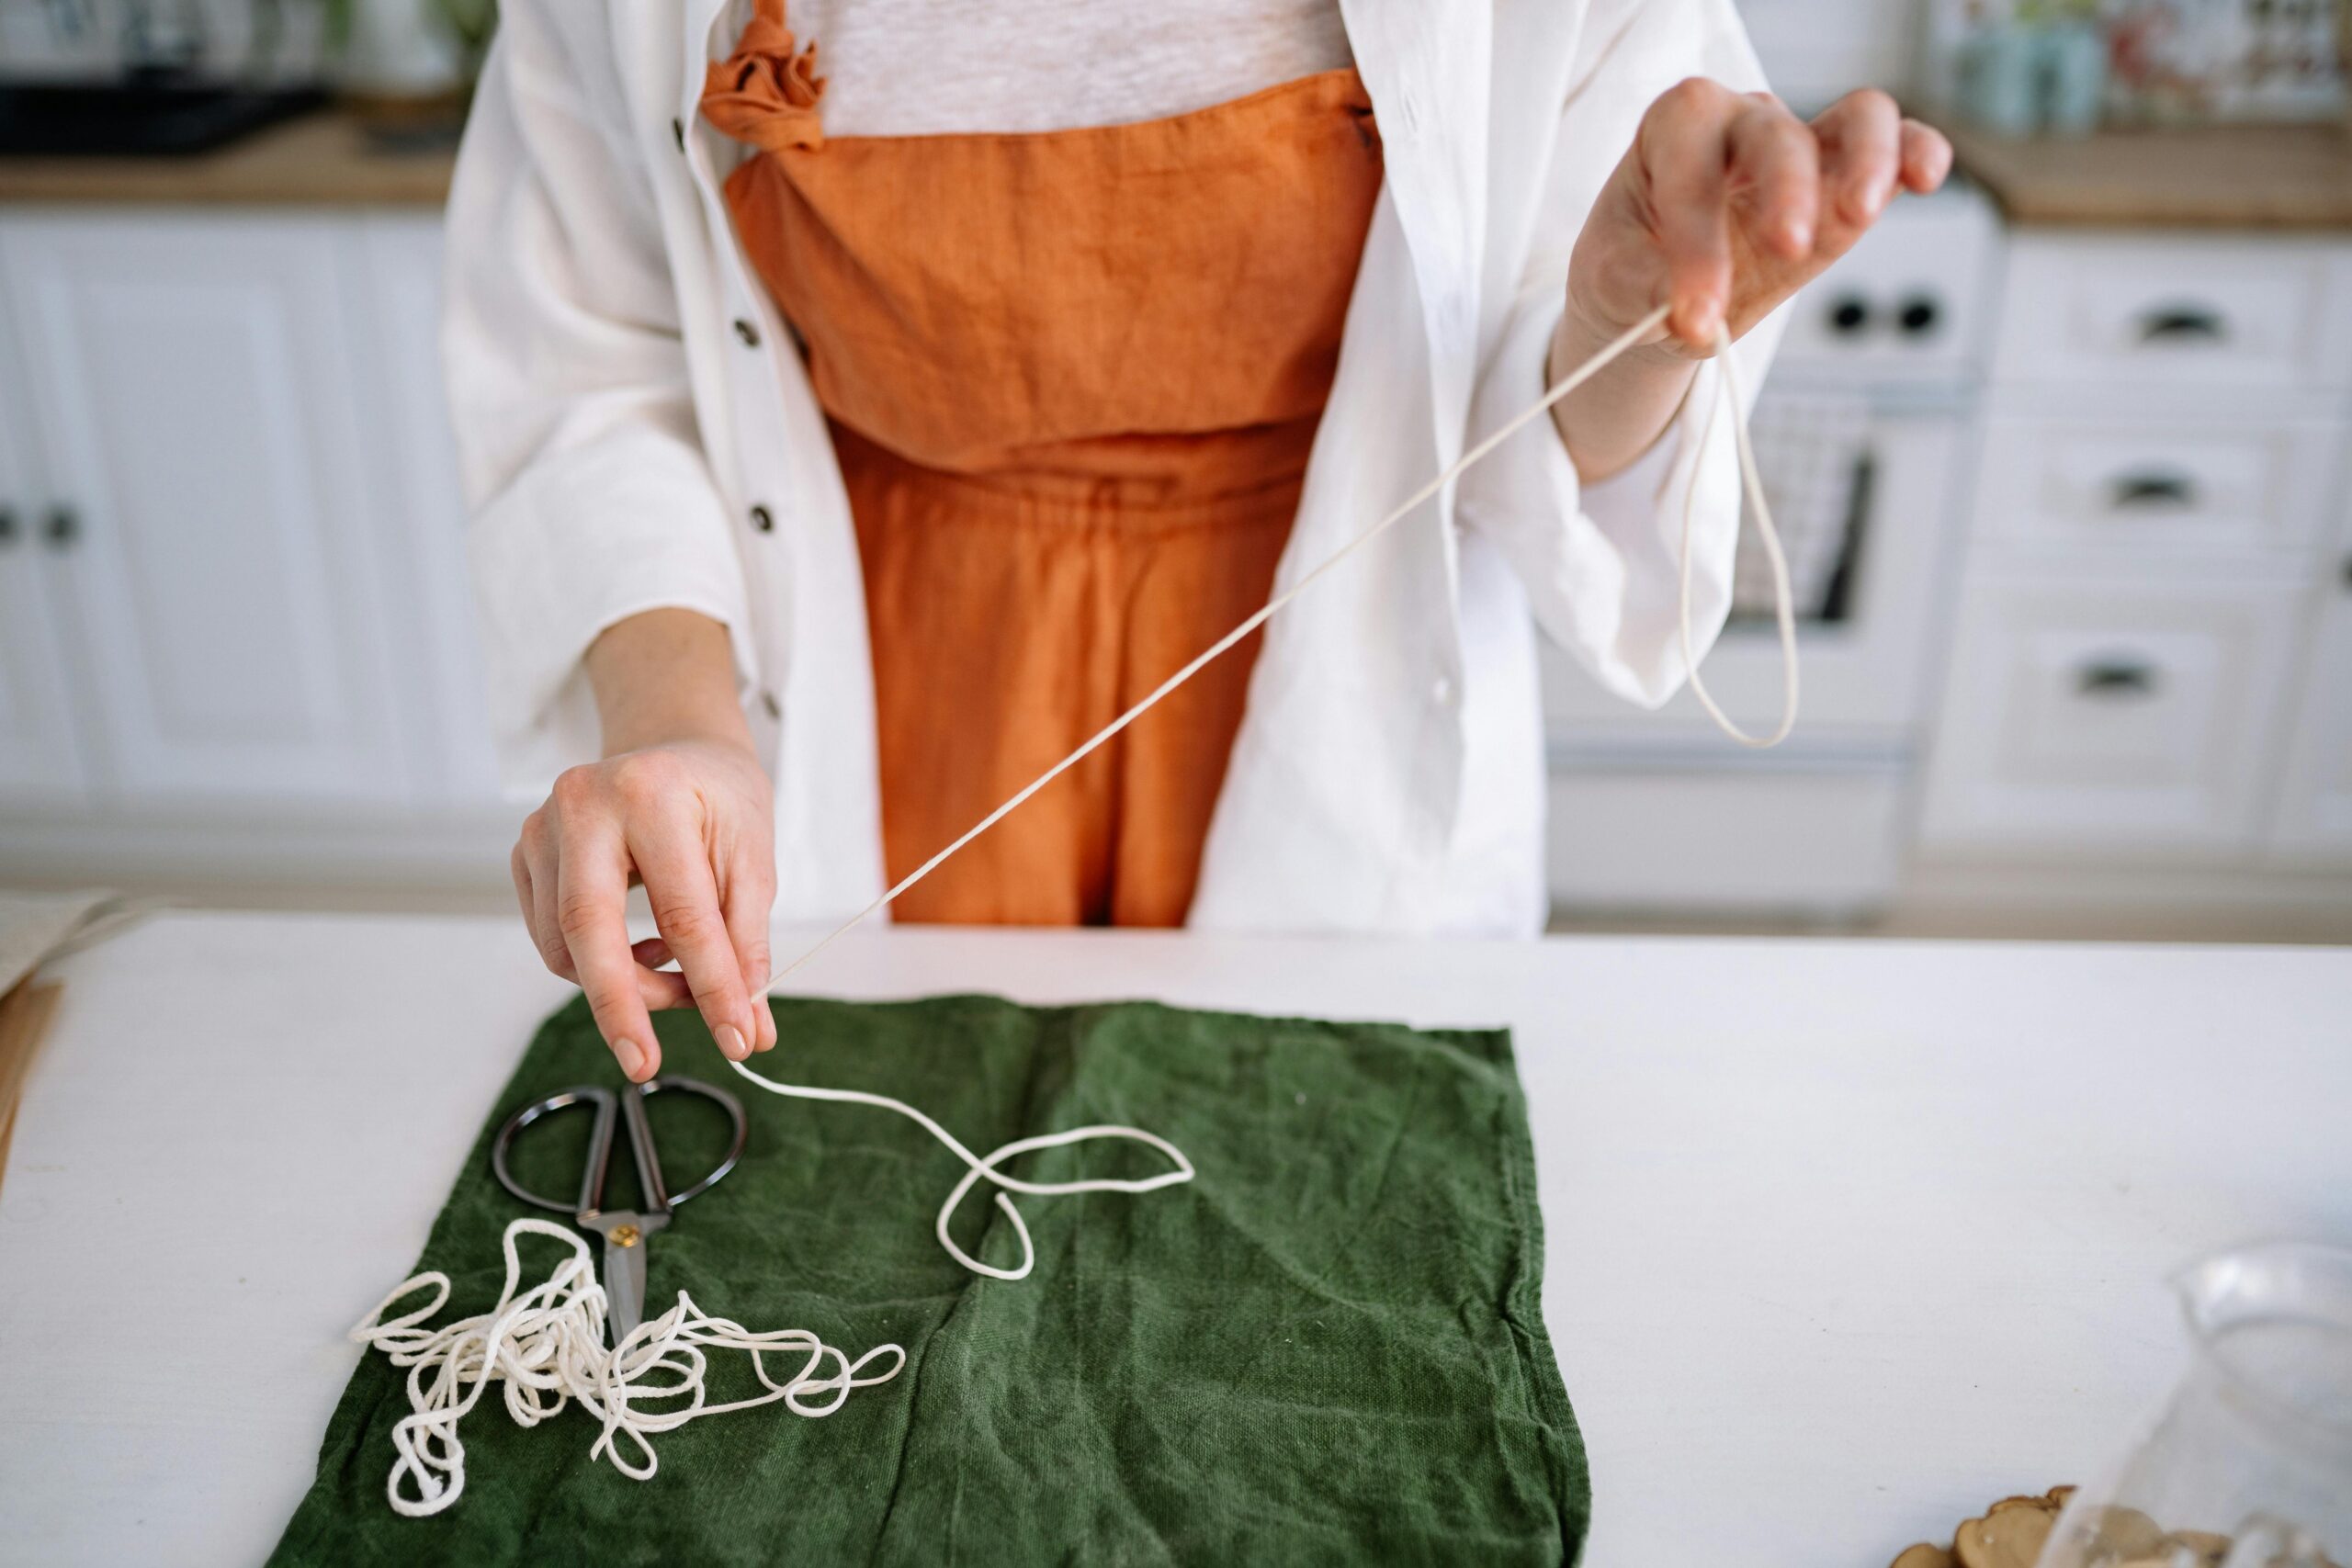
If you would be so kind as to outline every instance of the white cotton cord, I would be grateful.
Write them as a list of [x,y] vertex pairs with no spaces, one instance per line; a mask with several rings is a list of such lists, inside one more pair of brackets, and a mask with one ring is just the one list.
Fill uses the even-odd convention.
[[[1679,568],[1679,643],[1692,693],[1719,728],[1738,744],[1759,750],[1776,747],[1793,731],[1799,710],[1799,660],[1790,574],[1781,539],[1770,513],[1754,453],[1736,362],[1727,332],[1719,327],[1716,355],[1722,372],[1713,388],[1702,438],[1693,453],[1681,518]],[[1698,468],[1727,398],[1734,411],[1734,432],[1744,488],[1768,561],[1775,592],[1776,621],[1782,658],[1783,704],[1780,726],[1768,736],[1758,737],[1741,728],[1724,713],[1703,683],[1695,649],[1690,600],[1692,589],[1691,540],[1699,484]]]
[[[565,1225],[526,1216],[509,1224],[503,1241],[506,1277],[497,1303],[488,1312],[435,1327],[425,1325],[447,1303],[451,1280],[440,1270],[423,1271],[395,1288],[349,1334],[354,1341],[386,1351],[395,1365],[410,1369],[406,1383],[412,1412],[392,1427],[395,1459],[386,1490],[392,1510],[410,1518],[437,1514],[456,1502],[465,1486],[465,1454],[458,1427],[492,1382],[501,1382],[509,1416],[526,1428],[553,1416],[575,1400],[603,1425],[589,1457],[605,1457],[631,1480],[648,1480],[659,1467],[650,1438],[698,1418],[781,1401],[797,1415],[818,1419],[840,1409],[854,1389],[891,1381],[905,1367],[906,1354],[896,1343],[878,1346],[854,1359],[804,1329],[752,1332],[734,1321],[707,1315],[682,1291],[670,1311],[642,1324],[617,1347],[605,1348],[606,1297],[582,1239]],[[766,1393],[723,1404],[707,1402],[707,1347],[744,1351]],[[528,1233],[563,1242],[570,1254],[543,1282],[521,1291],[518,1239]],[[767,1353],[801,1358],[797,1370],[779,1379],[764,1363]],[[424,1305],[387,1319],[393,1304],[420,1291],[431,1292]],[[887,1356],[888,1370],[862,1376],[872,1362]]]
[[[1538,400],[1510,418],[1385,515],[1305,574],[934,855],[769,976],[765,987],[770,991],[842,935],[890,904],[1059,776],[1090,755],[1264,624],[1348,558],[1402,520],[1668,321],[1671,307],[1660,306],[1552,386]],[[1679,601],[1682,652],[1694,691],[1720,728],[1743,745],[1775,746],[1793,729],[1797,708],[1797,652],[1790,582],[1779,536],[1771,521],[1753,454],[1727,331],[1719,327],[1716,357],[1723,368],[1706,423],[1711,430],[1722,404],[1724,386],[1730,385],[1742,479],[1773,570],[1785,671],[1783,720],[1771,737],[1760,740],[1737,728],[1699,683],[1691,627],[1690,540],[1702,452],[1694,453],[1683,518]],[[746,1074],[772,1089],[779,1086]]]
[[[967,1166],[967,1171],[950,1192],[936,1216],[934,1233],[943,1248],[967,1269],[1001,1280],[1024,1279],[1035,1266],[1035,1248],[1022,1215],[1007,1196],[1007,1191],[1040,1196],[1056,1196],[1092,1191],[1144,1193],[1192,1180],[1197,1173],[1186,1156],[1170,1142],[1148,1131],[1119,1125],[1090,1125],[1012,1141],[979,1157],[933,1117],[902,1100],[865,1091],[794,1085],[765,1077],[739,1062],[729,1062],[737,1074],[763,1090],[788,1098],[868,1106],[891,1111],[916,1122]],[[1169,1157],[1170,1168],[1145,1178],[1082,1179],[1052,1183],[1031,1182],[1012,1177],[997,1168],[1002,1162],[1025,1152],[1104,1139],[1123,1139],[1144,1144]],[[1011,1222],[1021,1245],[1022,1259],[1018,1267],[1008,1269],[986,1263],[965,1251],[953,1238],[948,1225],[952,1215],[974,1185],[984,1179],[1001,1190],[994,1197]]]

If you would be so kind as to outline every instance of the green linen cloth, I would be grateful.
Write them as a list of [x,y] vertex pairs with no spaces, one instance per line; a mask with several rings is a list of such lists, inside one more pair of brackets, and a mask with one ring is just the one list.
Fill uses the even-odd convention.
[[[1589,1517],[1586,1459],[1540,1314],[1541,1243],[1529,1134],[1507,1033],[1207,1014],[1140,1002],[1041,1010],[963,995],[882,1006],[776,998],[781,1045],[753,1064],[772,1077],[895,1095],[930,1112],[978,1152],[1027,1134],[1102,1122],[1166,1135],[1193,1160],[1197,1180],[1143,1195],[1015,1196],[1036,1243],[1035,1272],[1012,1283],[970,1274],[938,1247],[932,1220],[963,1165],[915,1125],[883,1110],[778,1099],[735,1079],[691,1013],[661,1020],[665,1067],[731,1088],[752,1122],[743,1163],[650,1240],[648,1317],[687,1291],[705,1310],[760,1329],[802,1327],[854,1356],[885,1340],[906,1348],[906,1370],[820,1420],[775,1405],[714,1416],[654,1438],[660,1471],[641,1483],[587,1456],[598,1424],[576,1407],[532,1430],[514,1427],[492,1388],[465,1420],[466,1492],[438,1517],[400,1518],[383,1496],[406,1374],[368,1351],[329,1422],[315,1479],[271,1558],[276,1564],[624,1562],[1126,1563],[1574,1562]],[[514,1108],[571,1083],[621,1080],[577,1000],[545,1022],[499,1100],[429,1237],[422,1263],[453,1276],[447,1315],[483,1312],[498,1294],[503,1228],[525,1210],[492,1180],[489,1140]],[[723,1145],[723,1117],[693,1096],[649,1101],[672,1187],[697,1179]],[[540,1192],[574,1191],[588,1116],[572,1111],[525,1134],[517,1173]],[[1024,1155],[1014,1171],[1042,1181],[1155,1172],[1163,1157],[1126,1141]],[[1018,1243],[982,1185],[955,1217],[958,1243],[992,1263],[1017,1260]],[[757,1391],[741,1353],[713,1350],[713,1400]],[[543,1278],[560,1249],[526,1237],[525,1283]],[[610,1207],[633,1198],[625,1148],[616,1148]]]

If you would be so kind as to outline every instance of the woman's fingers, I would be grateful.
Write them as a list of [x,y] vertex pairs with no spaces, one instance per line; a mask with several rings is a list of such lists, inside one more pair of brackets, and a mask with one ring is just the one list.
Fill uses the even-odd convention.
[[555,919],[595,1020],[626,1076],[634,1081],[643,1082],[658,1071],[661,1053],[639,985],[643,971],[632,956],[625,919],[628,859],[627,847],[610,824],[593,820],[567,830],[561,845],[555,890]]
[[[623,753],[565,773],[545,804],[526,819],[510,863],[519,906],[548,968],[582,985],[601,1030],[628,1077],[642,1083],[659,1071],[662,1053],[650,1013],[695,1005],[723,1052],[735,1061],[775,1043],[775,1021],[762,1003],[768,959],[765,924],[775,888],[769,782],[749,750],[725,743],[683,740]],[[628,933],[628,896],[633,880],[643,884],[661,934],[634,943]]]
[[1954,152],[1948,140],[1939,132],[1918,121],[1907,118],[1902,121],[1900,164],[1903,186],[1915,194],[1927,195],[1939,190],[1951,173]]
[[1652,218],[1667,263],[1671,309],[1669,331],[1691,346],[1711,345],[1727,310],[1732,281],[1732,262],[1725,201],[1726,136],[1740,101],[1718,84],[1692,77],[1662,95],[1645,116],[1635,146],[1651,191]]
[[556,892],[559,877],[558,832],[542,810],[526,818],[511,863],[519,895],[523,901],[525,920],[544,965],[560,978],[577,983],[578,976],[557,917]]
[[776,1036],[774,1016],[767,1001],[767,984],[771,972],[768,919],[774,898],[773,856],[763,853],[738,858],[724,872],[721,895],[724,917],[743,980],[751,1015],[752,1049],[763,1052],[775,1046]]
[[1770,95],[1755,95],[1744,100],[1728,130],[1731,200],[1740,214],[1751,244],[1758,252],[1792,263],[1808,258],[1813,249],[1819,200],[1820,175],[1818,144],[1813,131]]
[[731,1061],[748,1057],[756,1031],[739,964],[720,906],[713,868],[696,823],[679,808],[683,782],[656,776],[624,777],[619,785],[626,794],[642,790],[669,799],[670,811],[632,811],[628,852],[643,885],[660,934],[677,962],[714,1041]]
[[1904,122],[1894,99],[1882,91],[1867,90],[1848,95],[1813,121],[1821,149],[1824,247],[1831,256],[1841,254],[1878,219],[1894,197],[1902,173]]

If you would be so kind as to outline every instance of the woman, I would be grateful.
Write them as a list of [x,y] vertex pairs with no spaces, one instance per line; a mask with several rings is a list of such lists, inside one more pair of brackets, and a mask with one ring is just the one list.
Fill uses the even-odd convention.
[[[1857,94],[1806,125],[1769,97],[1728,0],[1075,0],[997,7],[906,1],[508,0],[456,176],[446,342],[502,749],[512,777],[546,795],[513,856],[524,916],[549,968],[577,981],[631,1078],[659,1068],[647,1010],[696,1005],[730,1057],[770,1047],[768,920],[837,919],[923,859],[1595,351],[1667,301],[1670,322],[1346,568],[907,897],[900,918],[1408,931],[1532,931],[1541,919],[1542,755],[1531,618],[1629,700],[1660,703],[1685,675],[1675,634],[1675,532],[1695,485],[1695,614],[1708,638],[1725,614],[1739,497],[1727,426],[1703,426],[1726,327],[1750,389],[1763,378],[1772,310],[1851,244],[1898,191],[1936,187],[1950,151],[1879,94]],[[643,882],[662,935],[631,949],[623,899]]]

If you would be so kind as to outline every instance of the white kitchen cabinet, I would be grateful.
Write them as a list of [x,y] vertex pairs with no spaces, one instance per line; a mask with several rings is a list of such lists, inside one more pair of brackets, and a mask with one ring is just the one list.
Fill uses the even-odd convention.
[[2032,549],[2075,552],[2094,570],[2267,557],[2290,570],[2303,568],[2321,541],[2334,509],[2343,430],[2324,408],[2307,400],[2280,400],[2269,410],[2194,418],[2082,413],[2075,400],[2014,397],[1988,425],[1979,495],[1980,538]]
[[397,649],[396,682],[418,768],[419,798],[425,806],[513,815],[500,795],[464,541],[467,519],[441,378],[438,346],[442,224],[438,214],[367,215],[357,230],[358,264],[347,276],[362,295],[350,312],[364,326],[357,339],[364,417],[375,436],[368,451],[375,467],[376,528],[391,589],[386,604]]
[[87,701],[79,711],[106,798],[143,807],[231,802],[261,808],[406,800],[410,776],[391,705],[383,581],[368,537],[368,489],[343,287],[349,220],[332,217],[74,212],[10,217],[0,227],[0,269],[20,352],[20,388],[53,504],[74,537],[54,558],[59,607],[71,615]]
[[2023,580],[1975,581],[1963,605],[1925,825],[1927,839],[1944,850],[2024,850],[2089,858],[2124,853],[2150,861],[2248,856],[2259,846],[2277,728],[2289,687],[2304,593],[2297,583]]
[[[46,589],[61,543],[49,537],[56,523],[22,439],[22,412],[6,387],[0,387],[0,808],[31,806],[74,808],[85,803],[85,777],[72,723],[66,661]],[[16,360],[6,324],[0,321],[0,364]]]
[[1996,382],[2112,388],[2177,387],[2202,391],[2223,388],[2276,387],[2340,388],[2352,381],[2352,363],[2340,351],[2352,336],[2352,298],[2345,253],[2331,242],[2277,236],[2188,237],[2129,233],[2018,235],[2010,248],[1994,377]]
[[1985,438],[1963,596],[1921,826],[1921,859],[1931,867],[2047,868],[2057,897],[2073,874],[2179,873],[2165,896],[2243,900],[2256,887],[2298,906],[2324,897],[2312,878],[2280,873],[2352,869],[2352,592],[2331,587],[2352,539],[2328,543],[2342,516],[2352,363],[2352,247],[2335,236],[2029,231],[2013,236],[1986,411]]

